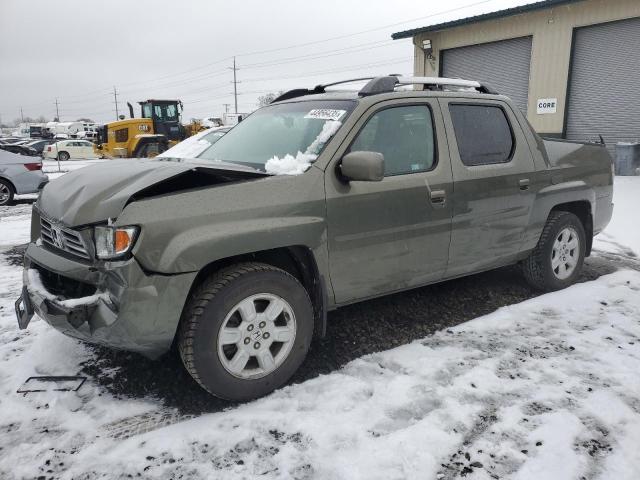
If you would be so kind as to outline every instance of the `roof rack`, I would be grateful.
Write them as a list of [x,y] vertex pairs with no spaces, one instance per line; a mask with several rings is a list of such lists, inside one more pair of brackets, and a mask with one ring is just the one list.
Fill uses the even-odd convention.
[[351,83],[359,81],[370,80],[376,79],[374,77],[360,77],[362,78],[349,79],[330,83],[326,84],[321,84],[317,85],[312,89],[296,89],[290,90],[284,93],[273,100],[272,103],[302,96],[314,94],[320,94],[326,92],[326,87],[329,87],[341,84]]
[[481,84],[480,82],[455,78],[433,77],[403,77],[399,75],[389,75],[378,77],[366,77],[344,80],[316,86],[312,89],[294,89],[286,92],[274,99],[272,103],[308,95],[325,93],[327,87],[360,81],[368,80],[367,84],[358,92],[358,96],[366,96],[394,92],[396,87],[404,85],[422,85],[425,89],[432,90],[444,90],[445,86],[464,88],[471,88],[481,93],[492,94],[497,94],[499,93],[486,84]]
[[420,85],[429,90],[444,90],[444,87],[448,86],[464,88],[472,88],[481,93],[494,94],[498,93],[487,85],[476,81],[455,78],[435,77],[415,77],[388,76],[384,77],[378,77],[371,80],[359,91],[359,96],[367,96],[377,94],[393,92],[398,85]]

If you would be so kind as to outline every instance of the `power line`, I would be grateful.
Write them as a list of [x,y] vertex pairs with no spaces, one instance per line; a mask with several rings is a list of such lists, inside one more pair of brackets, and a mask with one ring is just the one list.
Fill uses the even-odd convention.
[[360,52],[361,51],[379,48],[386,46],[397,45],[397,42],[393,40],[385,40],[371,43],[370,42],[339,49],[328,50],[323,52],[319,52],[312,54],[291,57],[269,61],[243,65],[246,68],[259,68],[283,64],[298,61],[304,61],[324,58],[332,56],[336,56]]
[[246,56],[262,54],[309,46],[330,41],[342,39],[376,31],[382,30],[404,24],[435,17],[448,13],[451,13],[468,8],[492,2],[496,0],[482,0],[477,2],[423,16],[410,19],[386,25],[339,36],[331,37],[325,39],[272,49],[237,54],[237,56]]
[[[435,17],[446,14],[489,3],[497,0],[482,0],[461,6],[402,21],[356,32],[303,43],[265,50],[246,52],[235,55],[238,56],[250,56],[299,48],[352,37],[397,26],[404,24]],[[179,76],[209,67],[229,60],[232,57],[227,57],[199,66],[179,72],[174,72],[154,79],[140,80],[120,84],[121,87],[130,85],[147,84],[151,82]],[[94,91],[71,95],[68,97],[77,98],[91,96],[99,92],[104,92],[104,90],[96,90]],[[296,57],[291,57],[281,61],[285,64],[298,58],[313,57],[315,54],[308,54]],[[183,83],[196,77],[178,80],[177,84]],[[336,51],[342,51],[355,48],[355,46],[333,50]],[[196,76],[201,78],[205,78],[212,75],[212,73]],[[278,64],[278,60],[275,60],[272,65]],[[34,104],[34,106],[46,103]],[[330,53],[330,50],[323,53]],[[260,64],[253,64],[256,67]],[[144,89],[149,88],[145,85]]]

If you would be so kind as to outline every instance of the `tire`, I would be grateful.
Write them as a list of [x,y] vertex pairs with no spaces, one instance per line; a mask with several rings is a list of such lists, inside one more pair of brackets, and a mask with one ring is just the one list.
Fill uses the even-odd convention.
[[68,161],[70,158],[70,156],[68,152],[63,151],[58,153],[58,160],[61,161]]
[[134,156],[138,158],[154,158],[166,150],[160,143],[149,143],[142,146]]
[[[220,398],[236,401],[245,401],[265,395],[285,384],[303,362],[309,349],[313,334],[313,308],[306,290],[294,277],[282,270],[266,264],[256,263],[242,263],[224,269],[212,275],[201,284],[190,297],[181,320],[178,336],[178,347],[184,366],[193,378],[208,392]],[[276,306],[281,304],[283,308],[277,317],[269,313],[270,307],[275,312],[280,311]],[[252,319],[251,308],[255,309],[257,316]]]
[[11,204],[13,200],[15,193],[14,189],[11,183],[3,179],[0,179],[0,206],[5,206]]
[[582,223],[577,216],[569,212],[559,211],[551,211],[537,245],[528,258],[522,262],[522,268],[525,279],[533,287],[542,291],[553,291],[565,288],[573,284],[581,273],[585,255],[586,239],[585,231]]

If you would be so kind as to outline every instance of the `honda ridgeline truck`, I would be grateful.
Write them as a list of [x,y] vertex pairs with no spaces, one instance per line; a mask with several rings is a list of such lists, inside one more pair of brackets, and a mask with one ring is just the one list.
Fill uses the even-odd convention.
[[113,161],[71,172],[47,184],[33,208],[31,241],[25,253],[24,288],[16,308],[20,328],[26,328],[34,313],[59,331],[82,340],[157,357],[176,344],[186,369],[203,388],[220,398],[244,400],[261,396],[285,384],[304,360],[313,338],[324,336],[328,311],[348,304],[511,264],[520,264],[526,281],[539,290],[558,290],[574,283],[591,248],[593,237],[605,228],[612,214],[612,160],[603,144],[540,139],[511,100],[472,80],[386,76],[371,79],[360,91],[327,91],[326,86],[288,91],[268,106],[253,113],[195,159],[160,159]]

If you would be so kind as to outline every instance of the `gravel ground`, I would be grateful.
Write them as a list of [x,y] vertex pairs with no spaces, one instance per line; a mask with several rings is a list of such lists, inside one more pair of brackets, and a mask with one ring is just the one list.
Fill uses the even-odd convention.
[[[540,294],[526,285],[517,267],[507,267],[353,305],[330,312],[326,339],[314,343],[306,360],[291,382],[298,383],[338,369],[350,361],[367,354],[390,349],[489,313],[503,306],[517,303]],[[175,407],[183,414],[198,414],[219,411],[234,404],[210,396],[199,387],[183,369],[179,356],[175,350],[154,362],[136,354],[111,350],[101,347],[93,347],[98,360],[83,365],[83,371],[115,395],[138,398],[150,396],[160,399],[167,407]],[[636,258],[595,251],[593,256],[586,260],[580,282],[589,281],[622,268],[640,269],[640,262]],[[11,251],[14,259],[19,259],[19,249]],[[105,370],[116,372],[108,376],[100,375]]]

